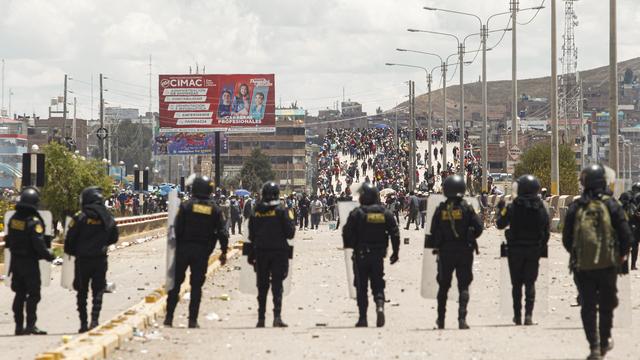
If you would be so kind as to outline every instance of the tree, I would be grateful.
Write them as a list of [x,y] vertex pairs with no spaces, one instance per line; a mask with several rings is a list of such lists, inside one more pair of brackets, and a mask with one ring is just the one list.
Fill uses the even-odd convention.
[[144,169],[146,166],[150,166],[151,152],[151,146],[152,132],[149,127],[135,123],[130,120],[124,120],[119,122],[117,129],[114,133],[115,138],[111,140],[114,147],[117,143],[117,161],[124,161],[128,169],[133,169],[134,164],[139,165],[140,169]]
[[260,149],[254,149],[251,154],[251,155],[244,163],[240,173],[240,177],[243,187],[248,190],[254,192],[258,192],[264,182],[274,180],[275,175],[272,169],[269,157],[262,153]]
[[102,188],[105,194],[110,194],[112,182],[107,175],[103,164],[96,160],[83,160],[72,153],[65,147],[54,142],[44,146],[46,180],[45,185],[41,191],[44,208],[52,212],[54,224],[79,210],[79,196],[83,189],[90,186],[98,186]]
[[[539,179],[541,186],[551,190],[551,144],[548,142],[543,142],[535,145],[524,152],[519,163],[516,167],[514,174],[516,178],[525,174],[531,174],[535,176]],[[568,145],[560,145],[559,150],[560,188],[560,194],[565,195],[577,195],[579,190],[575,159],[575,154]]]

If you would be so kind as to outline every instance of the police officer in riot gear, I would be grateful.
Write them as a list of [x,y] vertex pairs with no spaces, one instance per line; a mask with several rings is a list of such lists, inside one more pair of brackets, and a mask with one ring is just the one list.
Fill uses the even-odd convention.
[[547,244],[550,236],[549,227],[549,220],[547,212],[542,201],[538,196],[541,187],[538,179],[531,175],[523,175],[517,179],[517,196],[513,202],[506,207],[503,199],[497,204],[498,210],[497,229],[510,228],[504,233],[507,241],[507,253],[511,280],[514,316],[513,320],[516,325],[522,325],[522,287],[525,287],[525,325],[533,325],[532,315],[535,301],[535,285],[538,275],[540,257],[546,257]]
[[[115,220],[104,204],[104,200],[101,188],[93,186],[84,189],[81,195],[81,210],[74,216],[69,225],[64,246],[65,253],[76,257],[75,261],[74,288],[77,292],[77,305],[80,321],[80,334],[98,326],[103,297],[106,287],[106,274],[108,266],[107,250],[110,245],[118,242],[118,231]],[[87,325],[88,318],[87,313],[87,302],[89,283],[91,283],[92,297],[91,324]]]
[[188,324],[189,328],[198,328],[198,316],[203,286],[205,279],[209,258],[219,240],[222,253],[219,258],[222,265],[226,264],[226,256],[228,244],[228,236],[222,212],[210,197],[213,191],[213,184],[207,176],[195,177],[191,189],[193,198],[181,204],[175,222],[176,250],[174,287],[168,292],[167,305],[167,311],[164,323],[165,326],[172,326],[173,319],[181,285],[184,280],[186,269],[190,268],[191,299],[189,306],[189,319]]
[[638,255],[638,239],[640,231],[640,228],[638,208],[634,200],[632,191],[628,191],[621,194],[619,199],[626,214],[627,214],[629,225],[631,229],[633,237],[631,248],[631,270],[637,270],[636,266]]
[[[37,210],[40,200],[39,193],[35,188],[27,187],[22,191],[19,201],[16,205],[16,212],[9,221],[5,239],[7,248],[11,251],[11,261],[9,265],[9,271],[11,275],[11,287],[15,294],[13,305],[14,319],[16,324],[15,329],[15,335],[46,335],[46,332],[36,327],[37,313],[37,305],[40,300],[41,277],[39,266],[39,259],[53,261],[54,257],[49,247],[49,240],[44,236],[45,225]],[[24,322],[24,315],[26,307],[26,328]]]
[[437,297],[438,307],[437,327],[442,330],[445,325],[446,302],[454,270],[456,274],[459,294],[459,301],[458,324],[460,329],[468,329],[466,318],[469,299],[469,286],[473,279],[472,269],[474,248],[477,252],[476,239],[481,235],[483,228],[481,219],[475,212],[472,206],[463,200],[464,193],[466,188],[464,180],[460,175],[453,175],[446,178],[443,184],[443,191],[447,200],[438,206],[432,218],[430,239],[426,239],[438,253],[438,272],[437,279],[439,286]]
[[394,264],[399,260],[399,250],[400,242],[399,229],[393,214],[384,207],[380,202],[378,189],[370,183],[364,183],[359,190],[359,201],[361,206],[351,212],[343,228],[343,239],[344,247],[353,249],[353,265],[355,278],[354,280],[357,291],[357,302],[359,310],[359,319],[355,327],[367,327],[368,290],[367,285],[370,280],[374,300],[376,305],[377,327],[381,327],[385,325],[384,308],[385,297],[384,292],[385,285],[383,261],[386,255],[390,238],[392,249],[392,253],[389,263]]
[[257,276],[258,302],[258,322],[256,327],[261,328],[265,326],[265,318],[267,294],[271,285],[273,299],[274,327],[288,327],[281,318],[283,290],[283,281],[287,278],[289,267],[289,260],[292,256],[293,248],[289,246],[287,239],[293,239],[295,232],[295,222],[293,210],[289,210],[279,202],[279,186],[273,182],[267,182],[263,185],[261,200],[256,206],[249,220],[249,237],[250,243],[248,251],[248,262],[255,267]]
[[[583,169],[580,178],[584,191],[580,198],[572,203],[567,211],[562,236],[563,246],[570,254],[570,265],[581,299],[581,317],[586,337],[589,343],[591,352],[588,359],[601,359],[613,346],[611,331],[613,323],[613,311],[618,306],[617,289],[617,276],[627,258],[632,237],[626,215],[620,204],[612,197],[607,185],[604,167],[595,163]],[[598,256],[589,256],[594,251]]]

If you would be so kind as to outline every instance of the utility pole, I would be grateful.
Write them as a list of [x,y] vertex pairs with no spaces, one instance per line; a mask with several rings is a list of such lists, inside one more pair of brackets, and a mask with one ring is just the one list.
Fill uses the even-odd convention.
[[518,146],[518,99],[517,76],[517,13],[519,10],[519,0],[511,0],[510,9],[512,13],[512,86],[512,137],[511,146]]
[[487,77],[486,60],[486,44],[488,33],[487,25],[482,25],[481,33],[482,51],[482,83],[483,118],[481,138],[482,144],[482,151],[481,155],[482,159],[482,191],[488,192],[488,136],[487,132],[488,120]]
[[5,59],[2,59],[2,72],[1,87],[2,92],[1,97],[2,95],[0,110],[0,116],[4,115],[1,113],[4,112],[5,108],[4,105],[6,104],[4,103],[5,97]]
[[409,82],[409,104],[410,108],[409,115],[409,147],[410,147],[408,172],[409,172],[408,176],[409,184],[408,182],[409,191],[413,191],[415,187],[415,157],[416,153],[415,144],[415,104],[414,100],[415,84],[411,79]]
[[551,195],[559,195],[559,184],[560,180],[559,175],[559,159],[558,136],[558,101],[557,64],[556,13],[556,0],[551,0],[551,84],[551,129],[552,133],[551,140],[551,151],[552,155],[551,160]]
[[[104,109],[103,86],[103,75],[101,72],[99,75],[100,100],[99,108],[99,112],[100,128],[103,129],[104,127]],[[105,147],[105,138],[101,139],[99,139],[100,141],[100,152],[102,156],[103,159],[106,158]]]
[[[152,56],[150,53],[149,58],[149,107],[148,109],[149,113],[152,113]],[[153,128],[153,123],[152,126]]]
[[67,129],[67,88],[68,76],[66,73],[64,76],[64,93],[63,114],[63,130],[62,134],[65,138],[68,136]]
[[464,143],[465,145],[464,136],[465,129],[464,110],[464,53],[465,49],[464,46],[464,42],[461,42],[459,46],[459,62],[460,84],[460,117],[459,140],[460,144],[459,153],[459,174],[464,177]]
[[427,129],[428,151],[427,161],[428,170],[430,170],[432,163],[432,88],[431,90],[432,82],[432,74],[428,72],[427,77],[428,104],[427,123]]
[[443,123],[442,150],[442,169],[447,171],[447,89],[446,81],[447,77],[447,64],[445,60],[442,64],[443,94]]
[[77,133],[76,124],[77,120],[76,115],[77,115],[76,111],[77,107],[77,99],[78,98],[74,97],[73,120],[72,125],[72,138],[76,144],[77,147]]
[[395,113],[395,140],[396,150],[400,149],[399,148],[399,143],[398,124],[398,105],[396,102]]
[[609,167],[613,169],[617,176],[619,171],[618,148],[618,90],[617,67],[617,19],[616,8],[617,10],[616,0],[610,0],[610,44],[609,85],[609,106],[610,118],[609,141],[610,146],[609,153]]

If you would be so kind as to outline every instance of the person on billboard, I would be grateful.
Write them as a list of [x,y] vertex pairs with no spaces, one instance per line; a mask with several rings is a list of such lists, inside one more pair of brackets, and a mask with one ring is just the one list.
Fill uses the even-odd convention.
[[234,98],[232,109],[232,115],[249,115],[249,111],[250,107],[249,105],[250,101],[249,92],[249,87],[245,84],[241,84],[239,88],[238,94]]
[[257,92],[254,97],[254,99],[253,103],[251,107],[251,115],[254,120],[260,120],[264,117],[265,107],[264,101],[265,95],[261,92]]
[[231,101],[232,95],[230,91],[225,89],[222,93],[221,96],[221,102],[219,105],[218,112],[218,116],[221,117],[226,117],[231,116],[232,105]]

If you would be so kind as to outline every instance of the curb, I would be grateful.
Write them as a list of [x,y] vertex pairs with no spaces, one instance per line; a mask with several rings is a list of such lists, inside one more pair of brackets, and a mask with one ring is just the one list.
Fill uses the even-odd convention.
[[[157,318],[164,316],[167,296],[164,285],[145,296],[143,300],[89,332],[76,336],[69,340],[63,336],[64,344],[57,348],[37,355],[35,360],[101,360],[109,357],[128,340],[134,337],[134,332],[147,329],[154,323]],[[206,277],[209,277],[222,267],[219,261],[220,253],[218,252],[210,257]],[[241,254],[241,243],[239,242],[230,247],[227,256],[228,261]],[[180,297],[190,290],[190,286],[187,280],[181,288]]]

